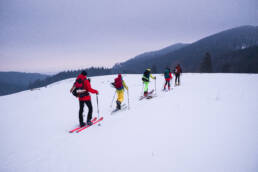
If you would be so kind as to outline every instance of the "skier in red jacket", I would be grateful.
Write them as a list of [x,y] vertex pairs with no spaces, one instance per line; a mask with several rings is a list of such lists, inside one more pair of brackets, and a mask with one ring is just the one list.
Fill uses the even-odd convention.
[[180,74],[182,73],[182,69],[179,63],[175,68],[175,74],[176,78],[175,79],[175,85],[180,85]]
[[168,90],[170,90],[170,80],[172,79],[172,75],[170,71],[170,68],[166,68],[165,72],[164,73],[165,82],[164,89],[163,88],[164,92],[166,89],[166,85],[168,85]]
[[79,112],[79,119],[80,125],[81,127],[86,125],[83,121],[83,116],[84,104],[86,104],[88,108],[87,125],[92,125],[91,121],[92,117],[92,112],[93,110],[91,101],[91,97],[89,93],[93,93],[98,94],[98,91],[92,88],[91,89],[91,85],[89,79],[87,79],[87,73],[88,72],[84,71],[80,74],[79,74],[74,84],[70,91],[71,92],[76,88],[80,87],[82,89],[78,90],[77,90],[79,102],[80,107]]

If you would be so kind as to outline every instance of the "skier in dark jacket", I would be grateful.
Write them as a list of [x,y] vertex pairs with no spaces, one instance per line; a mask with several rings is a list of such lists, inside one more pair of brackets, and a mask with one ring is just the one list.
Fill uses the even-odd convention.
[[165,72],[164,73],[165,82],[164,89],[162,90],[166,90],[166,85],[168,85],[168,90],[170,90],[170,80],[172,79],[172,75],[169,68],[166,68]]
[[82,89],[78,90],[77,89],[77,93],[79,93],[78,100],[79,98],[79,103],[80,107],[79,112],[79,119],[80,125],[81,127],[86,125],[83,121],[83,116],[84,104],[86,104],[88,108],[87,125],[92,125],[91,121],[92,117],[92,112],[93,110],[91,101],[91,97],[89,93],[89,92],[93,93],[98,94],[98,91],[94,89],[91,88],[91,86],[90,82],[87,78],[87,73],[88,72],[84,71],[80,74],[79,74],[73,86],[70,90],[70,92],[73,92],[74,89],[79,87]]
[[176,67],[174,73],[175,71],[175,77],[176,75],[175,81],[175,85],[180,85],[180,74],[182,73],[182,69],[179,63]]

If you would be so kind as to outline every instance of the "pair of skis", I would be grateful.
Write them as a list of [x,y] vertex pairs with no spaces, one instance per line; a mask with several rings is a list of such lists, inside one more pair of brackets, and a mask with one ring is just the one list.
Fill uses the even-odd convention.
[[69,131],[69,133],[74,133],[74,132],[78,133],[90,127],[91,126],[92,126],[98,123],[103,120],[103,117],[100,117],[98,120],[96,117],[91,120],[92,124],[93,125],[86,125],[82,127],[78,127],[74,129]]
[[146,96],[142,96],[138,99],[141,100],[142,100],[146,98],[146,99],[150,99],[157,96],[156,94],[153,94],[154,90],[150,91]]
[[121,109],[116,109],[111,112],[111,115],[119,111],[122,111],[128,109],[128,106],[126,104],[122,104],[121,107]]

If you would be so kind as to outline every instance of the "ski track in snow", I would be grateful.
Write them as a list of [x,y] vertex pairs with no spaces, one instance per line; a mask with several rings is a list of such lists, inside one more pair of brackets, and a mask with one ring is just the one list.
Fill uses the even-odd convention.
[[[78,126],[78,100],[68,92],[75,79],[67,79],[33,91],[26,91],[11,95],[0,97],[0,117],[1,121],[0,130],[1,138],[0,171],[9,172],[54,172],[58,171],[67,172],[75,171],[80,172],[88,171],[95,172],[119,172],[144,171],[155,172],[159,171],[166,172],[176,171],[181,172],[258,172],[258,75],[254,74],[183,74],[181,78],[181,85],[174,87],[174,77],[171,83],[173,89],[168,92],[161,91],[164,81],[162,74],[156,74],[157,78],[156,86],[158,98],[138,100],[142,92],[141,75],[122,75],[129,88],[130,102],[130,109],[119,112],[112,115],[110,106],[115,90],[109,86],[116,76],[115,75],[92,77],[91,82],[92,87],[100,91],[99,100],[100,116],[105,116],[101,126],[95,125],[79,133],[68,133],[68,131]],[[98,116],[96,105],[96,96],[91,94],[93,106],[93,116]],[[149,90],[155,89],[155,83],[152,79]],[[128,102],[127,94],[125,93],[124,104]],[[87,115],[87,108],[85,107],[84,115]],[[111,107],[115,108],[115,99]]]

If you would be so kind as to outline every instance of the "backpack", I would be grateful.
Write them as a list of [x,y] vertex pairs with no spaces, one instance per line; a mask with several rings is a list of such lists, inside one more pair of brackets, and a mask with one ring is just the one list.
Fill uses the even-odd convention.
[[175,72],[177,75],[178,71],[177,66],[175,69]]
[[88,91],[86,89],[86,93],[84,87],[84,81],[86,81],[80,78],[78,80],[77,78],[74,84],[75,88],[73,89],[72,93],[75,97],[79,97],[81,98],[89,95]]
[[114,87],[119,90],[123,89],[123,83],[122,78],[116,78],[114,83]]
[[170,78],[169,73],[169,71],[167,69],[164,73],[165,78]]
[[182,73],[181,72],[181,67],[179,66],[178,65],[175,69],[175,73],[178,74]]

